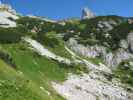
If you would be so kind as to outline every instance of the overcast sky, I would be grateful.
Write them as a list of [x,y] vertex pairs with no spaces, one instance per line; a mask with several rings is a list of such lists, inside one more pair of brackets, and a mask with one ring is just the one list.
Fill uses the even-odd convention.
[[41,16],[48,17],[52,19],[61,19],[73,17],[80,17],[81,15],[81,9],[85,7],[87,7],[93,11],[96,15],[113,15],[111,14],[126,16],[133,16],[133,0],[5,0],[5,2],[7,2],[11,4],[17,11],[25,15],[26,14],[31,14]]

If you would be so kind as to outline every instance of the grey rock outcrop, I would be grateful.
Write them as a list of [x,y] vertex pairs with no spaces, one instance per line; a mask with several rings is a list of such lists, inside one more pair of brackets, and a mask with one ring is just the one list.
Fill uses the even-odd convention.
[[128,49],[128,42],[125,40],[121,40],[119,45],[120,45],[121,48]]
[[6,11],[12,13],[14,15],[16,15],[16,11],[13,9],[11,5],[5,4],[4,4],[0,2],[0,11]]
[[2,4],[0,4],[0,27],[8,28],[9,27],[16,27],[16,23],[15,20],[19,18],[17,15],[15,10],[13,9],[12,8],[10,5]]
[[133,32],[129,33],[129,34],[127,38],[127,43],[128,41],[130,51],[133,53]]
[[95,16],[93,12],[90,12],[92,11],[87,8],[84,8],[82,11],[82,19],[88,19],[96,17]]
[[67,43],[69,47],[73,50],[78,54],[84,56],[92,58],[94,58],[98,56],[101,56],[101,54],[105,54],[106,52],[104,51],[106,51],[104,47],[96,45],[94,46],[89,46],[85,47],[84,45],[80,44],[78,44],[76,40],[74,38],[70,38],[72,39],[69,39],[68,43]]
[[85,74],[81,76],[69,76],[69,78],[64,82],[60,84],[61,83],[58,83],[52,82],[53,88],[60,94],[68,100],[132,100],[133,98],[133,94],[127,91],[123,88],[122,89],[120,82],[116,80],[112,82],[109,82],[101,73],[95,72],[90,72],[89,74],[85,75]]
[[120,63],[125,60],[132,58],[133,58],[133,54],[130,52],[129,52],[128,48],[129,44],[132,51],[133,49],[133,41],[130,35],[133,35],[133,34],[129,34],[128,38],[126,39],[128,40],[122,40],[120,44],[121,44],[121,48],[120,48],[114,52],[107,52],[106,47],[102,46],[95,45],[93,46],[85,46],[81,44],[77,44],[79,43],[73,38],[69,39],[68,43],[67,43],[71,50],[72,50],[78,54],[85,57],[92,58],[99,57],[104,60],[105,64],[110,67],[113,68],[114,68],[120,64],[118,63]]
[[106,64],[107,65],[113,68],[115,68],[117,66],[123,61],[128,59],[133,58],[133,55],[127,51],[124,50],[124,49],[120,49],[118,50],[114,53],[111,52],[106,54],[105,56],[104,54],[104,58],[103,56],[104,61]]

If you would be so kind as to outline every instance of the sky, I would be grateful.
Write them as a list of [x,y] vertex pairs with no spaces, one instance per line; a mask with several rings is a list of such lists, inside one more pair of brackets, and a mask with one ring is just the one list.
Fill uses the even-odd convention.
[[41,16],[53,19],[63,19],[75,17],[80,17],[81,15],[82,10],[84,7],[88,7],[93,12],[97,15],[115,15],[128,16],[133,16],[133,0],[5,0],[5,2],[7,2],[13,6],[13,8],[15,8],[17,12],[22,13],[24,15],[34,15]]

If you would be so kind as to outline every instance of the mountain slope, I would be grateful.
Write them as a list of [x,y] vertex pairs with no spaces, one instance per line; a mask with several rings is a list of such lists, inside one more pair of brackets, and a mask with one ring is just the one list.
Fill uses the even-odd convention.
[[[0,99],[4,100],[62,100],[66,99],[71,100],[132,100],[133,98],[133,69],[132,71],[133,66],[132,62],[133,54],[133,45],[132,36],[133,27],[132,18],[128,18],[117,16],[97,16],[87,19],[71,19],[59,21],[53,21],[44,18],[32,16],[19,16],[15,13],[9,11],[7,6],[8,9],[0,10],[0,12],[2,15],[0,18],[7,19],[3,21],[7,24],[0,23],[0,88]],[[14,26],[10,25],[10,21],[14,22]]]

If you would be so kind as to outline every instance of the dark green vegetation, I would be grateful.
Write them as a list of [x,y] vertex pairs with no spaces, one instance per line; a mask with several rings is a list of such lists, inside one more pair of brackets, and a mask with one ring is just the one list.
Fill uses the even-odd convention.
[[133,31],[133,24],[129,24],[128,22],[125,22],[117,26],[112,30],[109,32],[111,34],[112,38],[108,39],[108,42],[113,49],[115,49],[119,48],[119,44],[120,40],[128,38],[127,37],[129,32]]
[[120,79],[122,83],[129,84],[131,86],[133,86],[133,69],[132,60],[126,60],[128,61],[123,61],[114,72],[115,76],[115,77]]
[[[73,22],[72,24],[74,28],[70,30],[74,30],[74,32],[72,33],[68,33],[65,38],[66,40],[70,38],[70,37],[74,37],[74,35],[77,39],[79,43],[86,45],[96,45],[94,44],[102,45],[112,50],[118,49],[119,47],[119,43],[121,39],[126,39],[126,35],[127,36],[129,32],[133,30],[133,24],[129,24],[127,20],[127,19],[117,16],[99,16],[101,17],[97,17],[92,19],[86,20],[88,19],[84,20],[81,20],[81,21],[77,23]],[[113,27],[113,29],[109,30],[106,29],[109,28],[105,25],[104,24],[102,28],[101,28],[98,26],[99,22],[105,22]],[[112,21],[116,23],[114,24],[112,24]]]
[[11,28],[3,29],[5,28],[0,28],[0,43],[9,43],[18,42],[22,39],[20,38],[24,35],[20,32],[18,32],[20,31],[15,28]]
[[[17,42],[20,40],[21,36],[28,35],[45,45],[53,48],[57,45],[58,45],[60,41],[58,39],[55,35],[62,33],[63,38],[66,42],[70,37],[74,37],[77,39],[79,43],[86,45],[93,45],[97,44],[105,46],[110,49],[114,50],[119,48],[119,44],[120,40],[126,38],[126,37],[130,31],[132,31],[133,28],[133,24],[129,24],[127,19],[122,17],[116,16],[101,16],[96,18],[81,20],[72,20],[64,21],[65,25],[63,25],[59,23],[54,23],[48,22],[39,18],[23,17],[19,17],[21,18],[17,20],[17,24],[18,24],[16,28],[10,28],[5,30],[2,28],[0,28],[0,33],[1,37],[0,38],[0,42],[6,43],[13,42]],[[105,23],[110,25],[114,28],[110,30],[109,31],[107,26],[102,23]],[[103,24],[103,26],[101,29],[98,25],[100,22],[102,26]],[[52,35],[52,39],[51,37]]]
[[11,67],[16,68],[16,65],[11,56],[7,53],[1,50],[0,53],[0,59],[1,59],[7,63],[7,64],[13,66]]
[[[126,38],[126,37],[131,30],[132,32],[133,26],[133,24],[129,24],[127,18],[125,18],[118,16],[100,16],[95,18],[82,20],[71,20],[64,21],[65,23],[65,25],[63,25],[59,23],[52,23],[39,19],[35,18],[23,17],[18,20],[17,19],[18,26],[19,28],[17,29],[24,31],[24,32],[29,34],[33,36],[32,37],[36,38],[39,42],[44,43],[47,45],[54,47],[55,45],[59,43],[58,39],[57,38],[53,38],[51,39],[47,37],[46,38],[46,34],[52,33],[54,34],[65,33],[63,38],[66,42],[70,37],[75,37],[78,41],[80,43],[86,45],[92,45],[96,44],[103,45],[113,50],[119,48],[119,45],[120,39]],[[108,30],[108,27],[103,23],[108,24],[114,28],[110,30]],[[102,28],[97,25],[100,23],[104,26]]]

